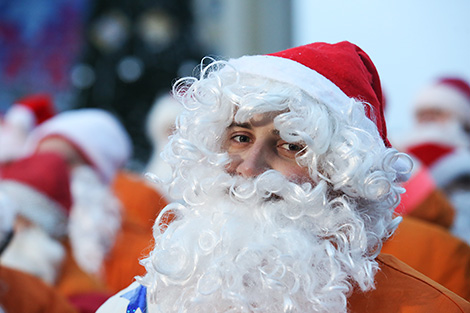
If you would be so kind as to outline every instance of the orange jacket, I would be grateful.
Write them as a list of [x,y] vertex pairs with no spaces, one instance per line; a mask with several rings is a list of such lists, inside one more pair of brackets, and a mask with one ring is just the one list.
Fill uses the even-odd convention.
[[2,266],[0,269],[0,305],[6,312],[25,313],[76,313],[77,311],[69,304],[65,298],[54,289],[47,285],[41,280],[31,275]]
[[72,254],[70,244],[65,243],[66,252],[66,256],[62,265],[62,267],[55,286],[56,289],[67,298],[78,294],[94,292],[107,292],[108,290],[104,283],[97,278],[83,271],[76,262]]
[[454,236],[442,227],[416,219],[405,216],[395,233],[389,240],[384,243],[382,250],[383,253],[391,254],[412,267],[422,273],[464,298],[470,301],[470,246],[463,241]]
[[[408,266],[391,255],[381,254],[377,259],[380,269],[375,277],[376,289],[365,293],[356,290],[348,299],[348,313],[466,313],[470,313],[470,303]],[[105,304],[101,306],[97,313],[124,313],[128,311],[129,297],[122,297],[122,295],[140,287],[139,283],[135,282],[126,289],[110,298]],[[145,312],[153,313],[152,307],[139,301],[139,307],[143,307]],[[136,312],[141,312],[138,308]],[[137,300],[133,297],[133,301]]]
[[[112,295],[112,293],[101,280],[87,273],[80,268],[73,257],[72,254],[70,245],[66,243],[66,256],[62,266],[58,280],[54,286],[57,291],[62,294],[75,309],[82,313],[95,312],[98,307],[108,298]],[[81,299],[87,299],[85,301]]]
[[442,191],[437,187],[432,176],[429,171],[425,166],[418,163],[415,171],[409,180],[402,185],[407,191],[402,195],[400,204],[395,211],[402,216],[410,216],[424,220],[441,226],[448,229],[452,226],[455,215],[455,210],[453,206]]
[[134,277],[145,274],[145,268],[139,264],[139,259],[143,258],[151,251],[153,238],[152,228],[155,220],[158,214],[168,203],[144,178],[137,174],[125,171],[121,171],[114,180],[113,185],[114,192],[121,202],[124,209],[122,223],[122,228],[116,239],[115,245],[105,260],[105,280],[107,285],[114,293],[126,287],[133,281]]
[[386,254],[381,254],[377,259],[380,266],[380,270],[375,276],[376,289],[367,293],[355,292],[348,300],[348,305],[351,313],[442,313],[470,313],[470,303],[407,265],[394,257]]
[[455,213],[455,209],[442,191],[438,189],[431,192],[424,200],[415,207],[415,209],[408,213],[408,216],[414,217],[437,225],[445,228],[450,229],[454,221]]

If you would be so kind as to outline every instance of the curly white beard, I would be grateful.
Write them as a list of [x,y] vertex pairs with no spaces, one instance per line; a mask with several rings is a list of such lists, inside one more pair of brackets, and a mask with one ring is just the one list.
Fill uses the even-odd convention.
[[62,267],[62,263],[66,254],[65,249],[61,243],[51,237],[43,230],[36,226],[31,226],[16,232],[13,238],[1,256],[1,262],[3,265],[29,273],[41,279],[50,285],[54,285]]
[[94,170],[87,166],[83,166],[75,169],[72,173],[72,180],[71,188],[73,199],[73,204],[70,215],[68,228],[70,240],[74,257],[80,267],[88,273],[99,275],[106,255],[113,246],[117,233],[121,225],[121,205],[119,201],[113,193],[109,186],[101,182]]
[[[371,242],[362,220],[355,212],[356,204],[340,196],[328,202],[328,185],[323,181],[313,188],[308,184],[298,185],[287,180],[279,172],[269,171],[252,180],[222,175],[207,190],[199,189],[191,199],[186,198],[192,205],[171,204],[164,210],[156,221],[154,233],[156,244],[150,256],[142,261],[148,273],[139,281],[149,288],[150,302],[150,311],[161,312],[264,312],[347,312],[347,297],[355,286],[365,291],[373,288],[373,280],[377,267]],[[160,222],[170,212],[176,213],[176,220],[167,227]]]
[[440,123],[432,122],[415,125],[411,132],[404,138],[402,138],[403,142],[398,142],[399,145],[404,146],[419,144],[419,143],[434,142],[451,146],[469,148],[470,139],[469,134],[467,134],[460,123],[454,119],[449,121]]

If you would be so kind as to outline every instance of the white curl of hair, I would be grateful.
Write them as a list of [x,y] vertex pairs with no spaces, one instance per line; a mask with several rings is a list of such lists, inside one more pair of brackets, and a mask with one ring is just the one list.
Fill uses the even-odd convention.
[[[386,148],[374,125],[364,114],[364,103],[351,99],[350,111],[339,113],[293,86],[237,72],[221,60],[201,68],[200,78],[183,78],[175,84],[173,92],[186,109],[177,120],[176,131],[162,154],[163,159],[173,167],[173,176],[169,184],[169,192],[174,199],[181,198],[188,205],[170,204],[156,221],[154,233],[156,245],[150,256],[142,261],[148,273],[139,281],[149,287],[151,298],[161,305],[162,312],[184,312],[191,306],[190,312],[198,312],[197,307],[202,306],[201,298],[214,297],[210,302],[235,312],[301,312],[293,309],[306,299],[308,305],[302,309],[323,312],[346,312],[346,298],[355,286],[365,291],[374,287],[373,278],[378,267],[374,259],[380,251],[383,239],[390,235],[398,225],[399,219],[393,219],[393,211],[398,204],[403,190],[396,181],[398,173],[392,166],[402,155],[394,149]],[[289,181],[276,171],[268,171],[256,178],[247,180],[227,174],[224,169],[230,162],[229,155],[221,149],[227,127],[233,122],[246,122],[257,113],[278,112],[273,122],[283,140],[294,143],[303,142],[307,148],[296,157],[299,165],[308,167],[313,184],[297,184]],[[208,263],[203,256],[216,253],[221,256],[233,247],[219,246],[226,230],[235,229],[228,234],[238,237],[240,244],[235,254],[244,262],[252,262],[258,273],[247,273],[246,281],[237,261],[232,264]],[[233,202],[253,203],[253,218],[258,224],[237,220],[232,214],[231,204],[217,202],[228,190]],[[287,273],[294,273],[301,267],[306,274],[315,267],[328,268],[328,275],[315,282],[311,276],[289,278]],[[271,239],[274,250],[261,253],[251,237],[253,233],[262,234]],[[210,209],[221,228],[207,233],[211,228],[196,220]],[[279,291],[279,301],[273,301],[253,292],[260,284]],[[328,261],[315,259],[315,254],[304,253],[304,246],[290,247],[289,242],[302,243],[306,246],[313,246],[329,256]],[[159,223],[169,211],[176,212],[177,219],[164,232]],[[197,286],[178,296],[178,289],[169,286],[183,286],[191,283]],[[274,195],[280,198],[285,208],[271,209],[277,202],[272,200]],[[219,281],[230,282],[224,292],[218,291]],[[287,251],[293,257],[286,260],[275,251]],[[166,286],[167,294],[160,296],[158,289]],[[296,225],[306,237],[301,236],[291,225]],[[184,232],[198,235],[185,237]],[[206,306],[201,311],[209,312],[210,308]],[[271,254],[273,263],[265,258]],[[248,253],[250,257],[245,260],[243,253]]]

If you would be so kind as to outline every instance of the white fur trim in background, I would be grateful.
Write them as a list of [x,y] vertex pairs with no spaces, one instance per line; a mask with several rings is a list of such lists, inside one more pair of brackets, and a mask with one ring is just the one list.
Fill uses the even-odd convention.
[[110,183],[118,169],[125,165],[132,152],[132,143],[130,138],[125,129],[113,115],[106,111],[98,109],[80,109],[63,112],[38,126],[33,132],[30,139],[27,144],[27,148],[32,154],[41,140],[49,136],[60,136],[67,139],[76,145],[98,171],[103,181]]
[[465,175],[470,176],[470,152],[466,149],[458,149],[436,161],[432,167],[431,172],[435,180],[437,185],[441,188],[445,187],[454,180],[460,176]]
[[444,84],[438,84],[440,85],[435,85],[425,88],[419,92],[414,103],[414,113],[421,109],[430,108],[440,109],[451,112],[454,116],[456,118],[462,122],[470,125],[470,101],[464,94],[452,87]]
[[65,235],[67,231],[67,217],[65,214],[64,210],[58,203],[44,195],[25,185],[14,181],[9,181],[5,180],[0,183],[0,191],[5,192],[16,204],[18,214],[25,216],[27,218],[41,227],[50,235],[56,238],[59,238]]
[[21,129],[28,132],[32,130],[36,124],[36,118],[33,112],[28,108],[22,105],[16,104],[11,107],[6,113],[4,119],[8,124],[13,125],[17,127],[21,127]]
[[236,59],[229,60],[228,64],[233,66],[237,71],[271,79],[289,84],[301,89],[312,97],[326,104],[333,109],[339,112],[344,112],[348,109],[351,99],[337,86],[325,77],[314,70],[298,62],[288,59],[280,57],[264,55],[258,55],[254,56],[246,56]]

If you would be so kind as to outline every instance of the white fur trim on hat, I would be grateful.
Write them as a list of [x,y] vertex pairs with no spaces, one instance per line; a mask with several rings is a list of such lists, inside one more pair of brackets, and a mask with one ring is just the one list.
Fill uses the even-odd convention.
[[[322,103],[332,110],[342,115],[349,111],[351,105],[351,101],[357,101],[347,96],[339,87],[330,80],[313,69],[306,66],[296,61],[286,58],[268,55],[256,55],[254,56],[246,56],[236,59],[230,59],[227,64],[233,67],[238,72],[274,80],[280,82],[296,87],[304,91],[308,95]],[[366,122],[362,124],[364,130],[382,140],[375,124],[372,120],[366,118]]]
[[62,112],[38,126],[33,132],[26,148],[31,152],[35,150],[40,141],[49,136],[59,136],[68,140],[78,148],[92,164],[91,164],[99,173],[104,182],[111,182],[118,169],[125,165],[131,155],[132,147],[131,139],[122,125],[112,114],[104,110],[98,109],[80,109]]
[[15,104],[6,112],[4,117],[4,121],[9,124],[17,127],[21,127],[22,130],[29,132],[36,126],[36,118],[33,111],[28,108],[24,106],[19,104]]
[[422,109],[433,109],[431,108],[440,109],[452,113],[455,118],[466,124],[470,125],[470,101],[463,93],[457,90],[457,89],[445,84],[439,84],[424,88],[424,89],[419,92],[414,103],[414,113]]
[[328,79],[314,70],[298,62],[285,58],[275,56],[263,55],[258,55],[254,56],[246,56],[236,59],[229,60],[228,64],[234,67],[237,71],[270,79],[285,83],[301,89],[309,95],[323,103],[328,104],[329,107],[341,113],[347,111],[351,100],[341,89]]
[[64,213],[64,210],[57,202],[38,192],[26,185],[13,181],[5,180],[0,183],[0,190],[11,196],[10,199],[15,199],[17,213],[23,216],[40,226],[52,237],[59,238],[65,235],[67,231],[67,217]]

